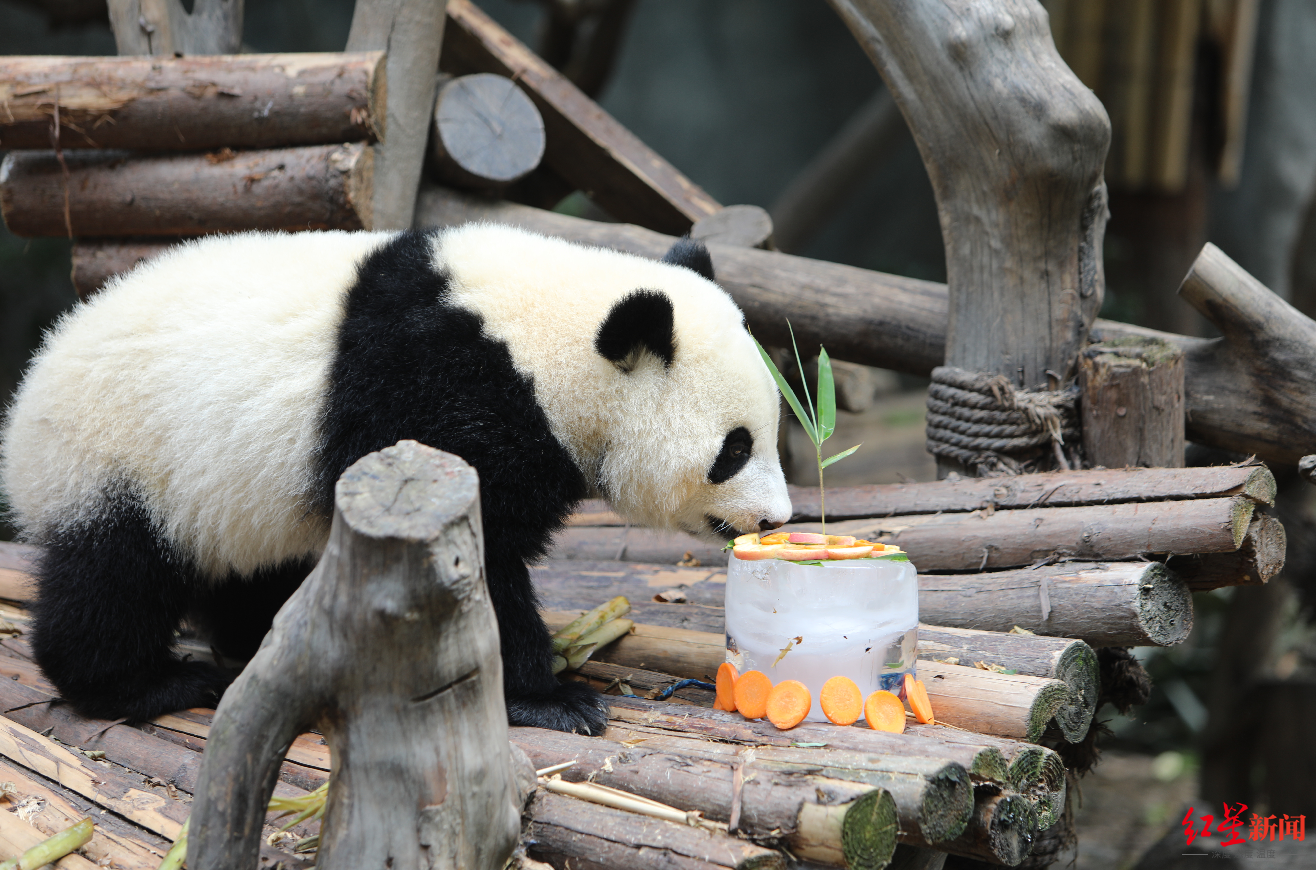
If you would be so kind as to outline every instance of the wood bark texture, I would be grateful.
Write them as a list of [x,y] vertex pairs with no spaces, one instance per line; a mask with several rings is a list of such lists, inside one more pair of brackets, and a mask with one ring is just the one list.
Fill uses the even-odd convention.
[[10,152],[0,166],[0,210],[10,231],[19,236],[88,236],[199,235],[208,233],[249,230],[363,229],[372,225],[373,158],[369,146],[355,143],[260,151],[132,157],[126,152],[88,151],[66,153],[67,177],[56,154],[50,151]]
[[1178,294],[1221,330],[1222,335],[1190,350],[1190,369],[1196,360],[1208,377],[1206,381],[1186,380],[1186,401],[1191,410],[1187,435],[1197,441],[1199,431],[1236,429],[1243,418],[1253,418],[1246,435],[1241,433],[1221,438],[1219,446],[1296,465],[1316,442],[1307,425],[1316,413],[1316,323],[1265,287],[1213,244],[1207,243],[1183,282]]
[[[1031,474],[987,479],[965,478],[926,482],[829,487],[827,491],[827,516],[833,520],[998,509],[1070,506],[1242,496],[1259,505],[1274,506],[1276,489],[1275,476],[1258,461],[1236,465],[1193,468],[1112,468]],[[568,523],[580,526],[620,526],[626,523],[604,500],[592,499],[581,502]],[[787,486],[793,508],[792,522],[818,521],[820,507],[817,487]]]
[[[712,245],[710,249],[719,283],[733,296],[758,340],[769,346],[790,346],[781,310],[792,311],[791,323],[801,346],[824,344],[834,358],[925,376],[945,360],[949,299],[944,285],[768,251]],[[1316,437],[1316,394],[1309,384],[1316,376],[1316,349],[1305,343],[1270,343],[1264,333],[1255,334],[1253,342],[1193,338],[1097,319],[1091,331],[1092,340],[1108,341],[1130,336],[1159,337],[1185,351],[1185,406],[1188,438],[1200,443],[1252,452],[1265,461],[1296,463]],[[495,220],[578,241],[659,259],[675,239],[634,226],[598,223],[516,204],[476,199],[434,186],[421,191],[417,214],[418,226],[442,226],[474,220]],[[1273,308],[1273,294],[1259,292],[1249,309]],[[1272,393],[1281,393],[1286,401],[1277,407],[1266,398]],[[1288,438],[1274,438],[1275,426],[1281,427]]]
[[1030,802],[1021,796],[1009,793],[992,795],[984,793],[976,797],[973,817],[964,834],[947,844],[942,844],[937,847],[948,853],[999,865],[1017,866],[1030,854],[1039,826],[1036,810]]
[[786,860],[780,853],[724,833],[664,821],[539,790],[527,807],[529,854],[561,870],[612,870],[626,868],[636,870],[786,870]]
[[1240,548],[1232,553],[1178,557],[1169,561],[1172,568],[1191,591],[1205,591],[1226,586],[1264,584],[1279,573],[1285,565],[1287,540],[1284,525],[1275,517],[1263,515],[1254,518]]
[[1066,685],[1058,680],[1039,678],[1021,674],[1010,675],[929,660],[920,660],[917,673],[926,686],[937,720],[973,732],[1037,742],[1048,724],[1055,718],[1068,742],[1077,742],[1085,736],[1091,721],[1074,715],[1057,719],[1057,713],[1067,706],[1078,706],[1078,702]]
[[1036,677],[1061,680],[1073,694],[1071,700],[1057,711],[1056,716],[1066,734],[1084,732],[1096,711],[1100,684],[1096,652],[1082,640],[948,628],[919,623],[917,657],[943,663],[1015,672]]
[[443,47],[443,71],[456,75],[479,72],[495,73],[515,80],[529,95],[543,116],[547,137],[544,161],[562,178],[585,193],[616,218],[675,235],[686,234],[696,220],[719,211],[721,205],[643,143],[567,79],[504,30],[469,0],[449,0],[448,13],[451,20]]
[[662,803],[701,812],[706,818],[725,823],[736,817],[736,831],[757,841],[783,841],[796,856],[837,866],[881,868],[895,849],[897,824],[895,800],[883,789],[799,771],[759,771],[750,759],[672,752],[643,745],[627,746],[612,741],[538,729],[518,728],[511,730],[511,741],[525,752],[537,769],[574,760],[575,764],[560,775],[570,782],[586,781],[621,789]]
[[386,87],[382,51],[351,54],[321,53],[142,58],[136,57],[0,57],[0,146],[6,149],[91,148],[186,151],[232,148],[264,148],[374,140],[382,131]]
[[243,20],[243,0],[194,0],[192,11],[187,11],[180,0],[108,0],[109,17],[119,54],[167,56],[177,54],[188,55],[237,54],[241,47]]
[[[1243,497],[961,513],[908,515],[827,523],[827,532],[900,546],[923,572],[978,571],[1031,565],[1061,558],[1089,561],[1137,559],[1150,554],[1228,553],[1239,549],[1253,516],[1254,502]],[[623,559],[675,564],[691,552],[705,564],[725,564],[727,556],[715,546],[685,533],[640,529],[569,527],[556,537],[552,559]],[[797,523],[791,527],[798,531],[820,531],[818,523]]]
[[1072,563],[975,575],[919,575],[920,620],[938,626],[1007,632],[1016,626],[1039,634],[1082,639],[1092,647],[1173,645],[1184,641],[1194,624],[1191,592],[1176,575],[1157,562],[1129,562],[1125,563]]
[[374,147],[375,176],[365,228],[373,229],[403,229],[411,227],[421,177],[434,102],[435,82],[443,38],[447,0],[357,0],[347,42],[347,52],[386,51],[387,103],[384,122],[385,140]]
[[962,0],[898,5],[877,0],[830,0],[886,81],[918,144],[936,195],[946,252],[950,307],[945,364],[976,372],[1004,374],[1023,389],[1054,388],[1071,377],[1075,358],[1099,309],[1104,290],[1100,251],[1107,211],[1102,170],[1110,139],[1110,123],[1098,99],[1059,59],[1041,4],[1015,0],[979,4]]
[[336,758],[316,864],[323,869],[372,867],[501,868],[518,840],[521,803],[509,758],[496,620],[484,581],[477,475],[459,459],[406,440],[355,463],[337,482],[334,519],[325,557],[283,608],[260,651],[226,693],[216,713],[193,806],[188,865],[196,869],[252,867],[259,846],[260,822],[285,749],[304,729],[317,724]]
[[1185,440],[1183,351],[1162,339],[1134,339],[1121,342],[1092,344],[1079,357],[1079,380],[1082,393],[1082,432],[1084,461],[1090,465],[1112,468],[1135,467],[1183,467]]
[[440,85],[434,109],[431,142],[431,157],[438,176],[453,186],[496,191],[527,175],[539,165],[545,150],[544,122],[534,104],[516,84],[506,77],[487,72],[451,78]]

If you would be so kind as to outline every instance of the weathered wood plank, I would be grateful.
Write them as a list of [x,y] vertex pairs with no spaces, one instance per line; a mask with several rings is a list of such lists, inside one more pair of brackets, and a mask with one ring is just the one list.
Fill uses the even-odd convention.
[[58,158],[50,151],[10,152],[0,166],[0,210],[10,231],[19,236],[88,236],[197,235],[216,232],[251,230],[359,229],[371,226],[372,151],[361,143],[231,153],[227,151],[206,155],[133,156],[125,152],[77,151],[63,155],[69,173],[66,178]]
[[[349,53],[253,54],[174,57],[99,57],[13,56],[0,58],[0,147],[7,149],[50,149],[54,140],[64,149],[136,149],[152,151],[198,151],[225,148],[272,148],[375,140],[382,129],[385,85],[382,51]],[[58,105],[59,129],[53,124]]]

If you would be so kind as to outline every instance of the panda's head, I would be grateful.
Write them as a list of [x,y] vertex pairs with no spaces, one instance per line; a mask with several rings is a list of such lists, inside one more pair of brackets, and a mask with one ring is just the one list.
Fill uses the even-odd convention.
[[[605,376],[614,382],[618,413],[611,422],[612,439],[600,467],[599,483],[617,511],[647,525],[679,528],[703,537],[723,540],[739,534],[779,527],[789,519],[791,508],[777,452],[778,392],[733,302],[714,284],[711,256],[701,244],[682,238],[661,261],[689,274],[673,284],[632,289],[612,304],[595,331],[594,349],[616,372]],[[692,279],[702,285],[697,295],[687,292]]]
[[704,246],[683,239],[659,262],[618,252],[581,246],[509,228],[477,225],[443,232],[436,264],[448,272],[455,301],[479,310],[488,332],[506,343],[518,368],[531,376],[536,396],[554,432],[594,487],[630,522],[658,528],[679,528],[711,540],[779,526],[788,520],[792,509],[777,454],[778,392],[733,300],[713,282],[712,262]]

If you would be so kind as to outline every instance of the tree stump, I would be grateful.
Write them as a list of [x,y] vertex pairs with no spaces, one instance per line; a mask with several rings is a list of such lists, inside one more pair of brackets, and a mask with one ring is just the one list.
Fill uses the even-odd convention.
[[1184,354],[1177,346],[1156,337],[1131,337],[1089,346],[1079,358],[1079,377],[1082,394],[1082,435],[1085,461],[1090,465],[1112,468],[1133,467],[1184,467]]
[[521,802],[510,761],[497,623],[483,579],[482,534],[476,473],[459,459],[408,440],[359,460],[337,481],[333,527],[323,559],[279,613],[262,647],[221,701],[212,727],[193,805],[188,864],[194,870],[255,867],[262,824],[282,757],[296,735],[313,726],[326,735],[334,764],[317,865],[322,870],[377,868],[459,868],[498,870],[518,842]]

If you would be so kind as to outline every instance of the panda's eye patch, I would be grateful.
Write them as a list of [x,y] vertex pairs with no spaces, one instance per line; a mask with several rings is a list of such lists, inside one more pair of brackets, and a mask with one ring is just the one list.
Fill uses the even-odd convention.
[[728,480],[741,470],[747,463],[752,453],[753,439],[748,429],[742,426],[731,430],[725,437],[719,454],[708,473],[709,480],[715,484],[720,484]]

